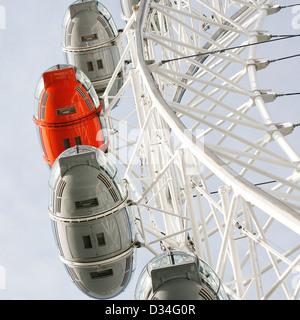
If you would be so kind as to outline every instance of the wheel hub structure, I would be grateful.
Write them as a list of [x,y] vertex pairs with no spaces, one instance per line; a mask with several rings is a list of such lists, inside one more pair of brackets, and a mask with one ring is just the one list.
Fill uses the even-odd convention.
[[[270,40],[269,33],[262,31],[265,18],[278,10],[270,1],[222,0],[142,0],[133,10],[131,17],[126,18],[126,26],[119,38],[121,59],[103,96],[105,108],[103,112],[110,135],[110,146],[109,155],[127,181],[131,192],[131,207],[134,213],[140,243],[154,254],[172,248],[195,253],[216,271],[231,299],[299,299],[300,251],[300,202],[299,169],[300,159],[289,137],[295,127],[289,122],[276,123],[273,119],[270,106],[277,96],[271,91],[259,86],[258,77],[261,68],[266,66],[263,59],[257,56],[257,43]],[[121,70],[124,76],[124,84],[116,97],[109,96],[110,88]],[[121,99],[123,107],[112,108]]]

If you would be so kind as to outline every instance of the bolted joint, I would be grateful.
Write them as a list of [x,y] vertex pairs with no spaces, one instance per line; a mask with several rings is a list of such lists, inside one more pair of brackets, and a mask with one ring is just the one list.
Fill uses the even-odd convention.
[[266,59],[250,59],[246,61],[246,65],[247,67],[253,65],[255,66],[256,71],[258,71],[264,69],[268,66],[270,62]]
[[286,136],[292,133],[294,129],[294,127],[295,127],[293,123],[289,122],[282,122],[280,123],[274,123],[274,124],[277,128],[280,133],[284,136]]
[[265,138],[266,141],[271,142],[269,141],[274,141],[273,134],[275,131],[280,132],[280,133],[282,136],[286,136],[292,133],[294,129],[295,125],[293,123],[289,122],[283,122],[279,123],[273,123],[269,125],[267,136]]
[[261,97],[263,99],[264,103],[267,103],[272,102],[277,98],[277,94],[272,91],[273,90],[268,89],[266,90],[255,90],[255,92],[253,92],[252,98],[253,100],[258,97]]
[[268,15],[274,14],[280,11],[281,10],[281,6],[278,4],[274,5],[262,5],[261,9],[266,10]]
[[272,38],[272,36],[268,31],[256,30],[255,31],[251,31],[250,34],[251,37],[255,37],[257,38],[257,42],[261,42],[268,41]]

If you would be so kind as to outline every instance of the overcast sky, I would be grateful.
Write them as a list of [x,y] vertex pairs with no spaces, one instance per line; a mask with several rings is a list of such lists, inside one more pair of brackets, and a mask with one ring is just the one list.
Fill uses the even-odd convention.
[[[1,136],[0,197],[1,201],[0,218],[0,299],[88,299],[71,281],[58,257],[47,210],[49,170],[43,160],[36,133],[36,129],[32,119],[35,87],[42,72],[56,64],[64,62],[61,46],[61,24],[65,12],[72,1],[64,0],[34,0],[20,1],[0,0],[0,106]],[[278,93],[300,92],[299,60],[296,59],[277,64],[262,72],[262,81],[266,81],[262,87],[273,90]],[[267,19],[265,26],[273,34],[293,34],[300,33],[300,12],[289,8]],[[274,102],[274,109],[278,121],[289,121],[300,123],[299,97],[290,97]],[[280,44],[269,44],[259,51],[262,57],[272,59],[300,52],[300,42],[297,38]],[[142,267],[147,262],[143,260],[143,249],[138,252],[139,263],[132,282],[125,293],[119,295],[116,299],[132,299],[136,280]],[[103,0],[102,2],[112,14],[119,28],[125,26],[120,18],[119,0]],[[298,151],[300,127],[293,137]],[[297,3],[293,0],[280,0],[280,4]]]

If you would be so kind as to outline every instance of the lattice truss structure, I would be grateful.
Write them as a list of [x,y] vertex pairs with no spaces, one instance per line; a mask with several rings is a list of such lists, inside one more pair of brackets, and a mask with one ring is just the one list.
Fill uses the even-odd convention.
[[[263,22],[268,15],[277,13],[279,7],[266,0],[257,1],[235,0],[165,0],[159,1],[143,0],[134,10],[119,38],[121,60],[111,80],[110,85],[122,69],[124,79],[123,87],[115,97],[108,97],[110,84],[104,93],[105,109],[104,114],[110,134],[110,155],[128,183],[131,194],[131,207],[134,213],[140,243],[156,255],[169,247],[194,252],[210,264],[222,280],[229,295],[234,299],[272,299],[276,298],[299,299],[300,281],[300,266],[299,169],[300,159],[292,144],[293,124],[289,122],[276,123],[272,119],[270,106],[276,97],[275,93],[258,85],[259,70],[267,66],[266,61],[256,55],[257,46],[252,44],[270,40],[270,34],[263,31]],[[122,107],[113,107],[121,99]]]

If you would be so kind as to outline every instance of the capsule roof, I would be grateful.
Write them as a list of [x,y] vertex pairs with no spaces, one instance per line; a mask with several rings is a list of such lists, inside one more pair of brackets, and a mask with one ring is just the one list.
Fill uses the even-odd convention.
[[[111,178],[115,178],[117,173],[117,169],[110,159],[99,149],[92,146],[81,145],[81,146],[72,147],[66,150],[61,154],[59,156],[56,160],[52,168],[52,172],[51,173],[49,182],[50,186],[54,187],[57,181],[58,177],[62,177],[66,171],[61,171],[61,167],[59,162],[66,157],[77,156],[81,154],[92,153],[96,156],[93,159],[93,164],[90,165],[103,169]],[[73,164],[68,167],[70,168],[75,165],[75,157]]]
[[[154,296],[158,299],[163,299],[163,297],[168,297],[168,299],[172,299],[176,296],[184,297],[188,299],[195,299],[194,292],[198,296],[200,300],[208,298],[209,299],[228,299],[221,282],[219,278],[211,267],[205,262],[194,254],[175,250],[167,251],[155,257],[145,266],[140,275],[136,286],[135,297],[138,300],[145,300],[150,299]],[[203,296],[198,294],[202,288],[207,288],[208,290],[203,290]],[[178,290],[181,290],[182,285],[182,291],[178,295]],[[177,288],[177,293],[173,291]],[[182,295],[183,291],[187,294]]]
[[64,18],[62,28],[63,26],[62,44],[65,49],[76,49],[98,46],[114,40],[118,35],[118,31],[115,23],[110,13],[103,4],[97,1],[89,1],[86,0],[82,1],[75,1],[68,9]]
[[[45,71],[41,76],[38,82],[35,93],[35,119],[44,121],[46,123],[59,123],[62,121],[60,115],[68,115],[68,119],[64,119],[64,123],[70,120],[75,120],[99,108],[100,104],[99,99],[91,82],[89,79],[81,70],[74,66],[66,64],[58,64]],[[63,108],[70,108],[71,103],[74,111],[75,107],[76,112]],[[86,94],[78,84],[79,84],[87,91],[88,95]],[[51,106],[43,111],[43,107],[47,108],[47,105]],[[80,104],[78,108],[76,108],[76,104]]]
[[59,196],[61,205],[60,210],[49,205],[51,212],[58,217],[73,218],[103,214],[117,207],[127,199],[127,190],[125,184],[120,178],[114,165],[102,151],[96,148],[89,146],[78,146],[67,149],[56,160],[53,165],[49,181],[49,187],[58,194],[61,188],[65,191]]

